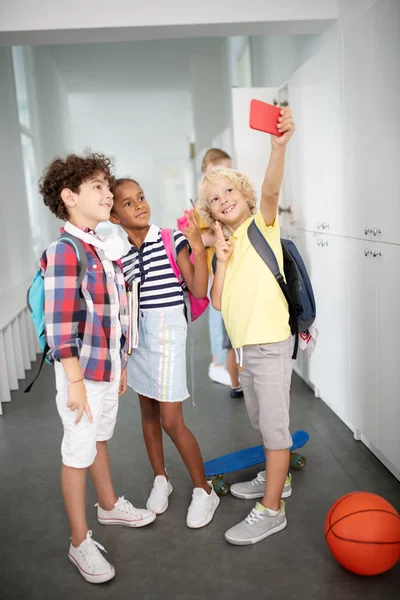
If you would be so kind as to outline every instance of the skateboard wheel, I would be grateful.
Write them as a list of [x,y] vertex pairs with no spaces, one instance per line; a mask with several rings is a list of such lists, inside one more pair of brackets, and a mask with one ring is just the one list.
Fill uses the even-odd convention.
[[291,453],[290,458],[290,465],[293,469],[298,470],[299,470],[303,469],[306,463],[306,458],[296,453]]
[[228,494],[230,488],[229,484],[225,482],[223,476],[221,475],[217,475],[208,479],[212,484],[214,490],[218,496],[224,496]]

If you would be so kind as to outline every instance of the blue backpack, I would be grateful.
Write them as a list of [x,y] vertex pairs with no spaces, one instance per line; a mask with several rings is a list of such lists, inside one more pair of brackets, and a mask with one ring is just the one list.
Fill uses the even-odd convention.
[[316,303],[310,279],[303,261],[295,245],[291,240],[281,239],[284,263],[285,279],[280,271],[278,263],[273,251],[253,219],[248,229],[248,236],[252,245],[273,274],[283,293],[288,303],[289,309],[289,321],[292,335],[295,335],[295,344],[293,354],[293,359],[297,358],[299,333],[307,330],[316,319]]
[[[36,333],[42,353],[42,357],[38,372],[35,378],[25,390],[25,393],[29,392],[39,375],[45,361],[49,363],[47,356],[49,349],[46,339],[44,303],[44,280],[40,268],[36,274],[30,287],[27,293],[27,305],[30,312]],[[59,239],[64,242],[69,244],[75,249],[79,264],[79,272],[77,280],[77,287],[80,287],[87,271],[87,257],[86,252],[81,241],[74,236],[64,232]]]

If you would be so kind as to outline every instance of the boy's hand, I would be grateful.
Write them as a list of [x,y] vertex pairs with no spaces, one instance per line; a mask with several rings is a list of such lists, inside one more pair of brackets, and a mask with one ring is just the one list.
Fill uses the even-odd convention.
[[232,240],[225,240],[223,232],[219,222],[215,222],[215,228],[216,240],[214,245],[216,252],[217,261],[225,263],[229,260],[233,252],[233,244]]
[[188,240],[191,248],[193,252],[205,251],[205,248],[202,240],[200,228],[196,217],[194,213],[185,209],[184,212],[188,220],[189,225],[185,229],[183,233]]
[[119,392],[118,395],[121,396],[126,392],[127,388],[127,369],[126,367],[122,370],[121,375],[119,388]]
[[90,422],[93,423],[93,419],[88,401],[87,402],[86,389],[83,380],[76,383],[69,384],[68,389],[68,400],[67,405],[71,411],[78,411],[77,417],[75,421],[75,425],[79,423],[84,413],[86,413],[88,417]]
[[271,143],[273,149],[275,147],[280,148],[285,147],[288,142],[292,136],[295,130],[295,125],[292,119],[292,113],[291,109],[289,106],[282,108],[281,113],[277,127],[278,129],[283,135],[277,136],[271,135]]

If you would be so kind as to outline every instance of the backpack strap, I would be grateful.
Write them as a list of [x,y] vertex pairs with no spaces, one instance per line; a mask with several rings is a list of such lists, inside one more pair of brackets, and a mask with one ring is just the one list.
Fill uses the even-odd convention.
[[42,355],[40,364],[36,375],[32,381],[27,387],[24,391],[24,393],[29,393],[32,387],[38,378],[40,374],[42,369],[48,352],[49,352],[50,348],[46,342]]
[[59,239],[67,243],[73,247],[77,256],[78,260],[79,267],[79,271],[77,279],[77,283],[78,287],[80,287],[86,274],[88,265],[87,256],[86,251],[80,239],[66,232],[64,232]]
[[248,228],[248,237],[252,245],[274,276],[288,304],[290,320],[290,326],[292,335],[295,335],[295,342],[293,354],[293,359],[297,358],[299,332],[296,308],[291,298],[287,284],[280,270],[278,262],[274,253],[271,247],[262,233],[256,224],[254,219]]
[[215,277],[217,265],[217,257],[215,252],[212,259],[212,261],[211,265],[213,274]]
[[[59,239],[65,243],[71,245],[74,249],[78,259],[79,269],[77,280],[77,286],[80,288],[87,271],[88,262],[86,252],[81,240],[66,232],[64,232]],[[24,391],[24,393],[29,393],[34,383],[35,383],[39,376],[50,348],[46,342],[45,348],[44,348],[37,374],[33,380]]]
[[172,229],[163,228],[161,231],[161,235],[162,239],[167,255],[169,261],[173,271],[180,283],[181,283],[181,274],[179,268],[177,264],[177,258],[175,242],[174,237],[174,230]]

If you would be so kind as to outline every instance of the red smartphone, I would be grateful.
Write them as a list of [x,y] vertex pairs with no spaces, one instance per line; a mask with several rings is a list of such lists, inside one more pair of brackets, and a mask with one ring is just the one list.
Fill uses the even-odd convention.
[[252,99],[250,105],[250,128],[257,130],[277,136],[281,136],[282,135],[277,128],[279,118],[281,114],[281,107],[272,105],[255,99]]

